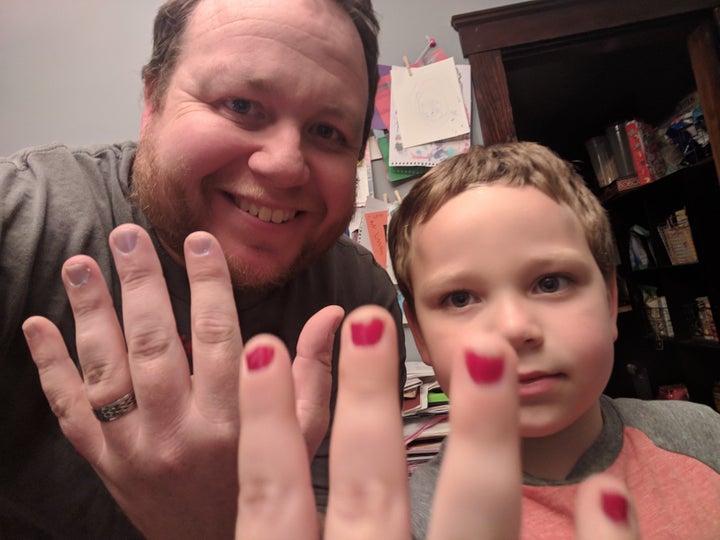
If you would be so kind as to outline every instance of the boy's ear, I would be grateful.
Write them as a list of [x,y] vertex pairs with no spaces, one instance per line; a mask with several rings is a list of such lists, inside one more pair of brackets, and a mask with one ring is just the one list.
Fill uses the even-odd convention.
[[414,340],[423,362],[432,367],[431,359],[419,325],[413,308],[407,301],[403,300],[403,309]]
[[610,315],[613,326],[613,339],[617,341],[618,335],[617,321],[618,309],[618,289],[616,276],[614,274],[608,286],[608,298]]

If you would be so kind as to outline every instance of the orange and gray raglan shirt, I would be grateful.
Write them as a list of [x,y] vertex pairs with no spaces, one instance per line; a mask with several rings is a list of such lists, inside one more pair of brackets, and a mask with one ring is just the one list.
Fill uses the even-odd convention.
[[[637,512],[642,538],[657,540],[681,538],[685,540],[720,540],[720,415],[709,407],[682,401],[649,401],[601,396],[600,400],[604,424],[602,433],[580,459],[564,481],[548,480],[525,475],[523,488],[522,539],[562,539],[574,537],[574,505],[579,484],[594,473],[606,471],[623,480],[630,490]],[[425,538],[430,519],[433,496],[442,461],[443,450],[432,460],[415,470],[410,480],[413,534],[417,540]]]

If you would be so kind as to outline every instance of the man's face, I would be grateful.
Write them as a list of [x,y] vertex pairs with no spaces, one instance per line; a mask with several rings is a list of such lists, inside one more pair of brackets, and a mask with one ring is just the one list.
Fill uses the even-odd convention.
[[520,429],[522,437],[544,437],[561,431],[589,417],[588,412],[594,409],[610,375],[613,361],[613,343],[617,335],[615,287],[608,289],[590,250],[580,222],[570,209],[555,202],[536,188],[528,187],[518,188],[494,184],[471,189],[450,200],[427,222],[415,228],[410,272],[414,288],[415,316],[409,318],[423,359],[432,364],[444,389],[449,390],[450,360],[461,335],[472,333],[490,333],[499,335],[515,349],[518,359]]
[[295,270],[325,252],[345,229],[353,211],[356,164],[362,140],[367,100],[367,73],[360,37],[348,16],[333,2],[325,0],[203,0],[190,19],[179,58],[161,107],[155,109],[146,97],[139,147],[134,169],[134,187],[139,203],[164,243],[179,260],[185,236],[195,230],[205,230],[216,236],[224,249],[236,286],[259,287],[281,283]]

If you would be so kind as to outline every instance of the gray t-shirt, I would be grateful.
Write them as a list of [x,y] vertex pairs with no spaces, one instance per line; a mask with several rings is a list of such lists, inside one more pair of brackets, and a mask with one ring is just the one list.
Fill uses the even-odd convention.
[[[152,232],[144,216],[128,200],[136,144],[130,142],[72,149],[58,144],[26,149],[0,161],[0,307],[0,538],[81,538],[126,539],[139,536],[112,499],[98,477],[63,436],[40,388],[38,376],[22,335],[21,324],[30,315],[44,315],[57,323],[76,362],[73,318],[60,277],[63,262],[79,252],[92,256],[102,269],[120,317],[120,290],[107,240],[112,228],[127,221],[139,224]],[[235,295],[244,340],[264,331],[280,336],[294,358],[297,338],[306,320],[323,306],[337,304],[349,311],[363,304],[379,304],[390,310],[396,319],[400,349],[401,389],[404,379],[404,350],[401,316],[393,284],[368,251],[343,236],[324,256],[280,289],[261,295]],[[184,269],[173,262],[156,241],[179,331],[187,350],[191,350],[189,287]],[[313,477],[319,509],[327,504],[327,438],[313,461]],[[336,339],[334,360],[337,364],[338,343]]]

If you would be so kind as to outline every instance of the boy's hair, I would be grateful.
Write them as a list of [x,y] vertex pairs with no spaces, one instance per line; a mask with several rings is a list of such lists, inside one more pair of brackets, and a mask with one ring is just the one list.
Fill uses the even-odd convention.
[[[188,22],[195,9],[201,0],[168,0],[159,8],[154,22],[152,55],[149,61],[142,69],[143,82],[150,85],[151,91],[150,99],[157,109],[161,108],[172,75],[175,69],[183,44],[183,39]],[[370,133],[379,74],[377,65],[379,53],[378,36],[379,26],[371,0],[334,0],[351,18],[361,38],[368,75],[368,103],[363,134],[363,149]]]
[[581,223],[592,254],[607,284],[615,278],[615,263],[613,253],[613,238],[608,217],[603,207],[571,164],[563,160],[551,150],[538,144],[529,142],[513,142],[488,146],[472,146],[468,152],[448,159],[433,168],[420,178],[403,200],[399,208],[392,216],[388,233],[390,255],[400,291],[410,308],[414,309],[413,287],[410,271],[414,228],[428,221],[449,200],[462,193],[480,185],[496,183],[516,187],[531,186],[537,188],[556,202],[570,208]]

